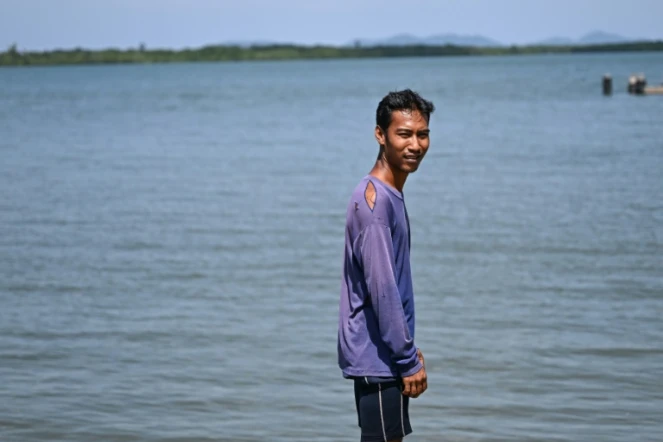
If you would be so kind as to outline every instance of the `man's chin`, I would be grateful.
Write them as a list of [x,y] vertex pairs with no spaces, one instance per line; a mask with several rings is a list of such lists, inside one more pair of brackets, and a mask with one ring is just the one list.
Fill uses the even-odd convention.
[[415,164],[409,165],[407,164],[402,167],[401,168],[402,171],[408,173],[413,173],[417,171],[420,165],[420,163]]

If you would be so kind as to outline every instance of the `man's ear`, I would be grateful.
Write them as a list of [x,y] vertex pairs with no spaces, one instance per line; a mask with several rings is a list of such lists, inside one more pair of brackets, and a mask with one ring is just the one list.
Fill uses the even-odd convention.
[[375,129],[375,137],[377,141],[380,146],[384,146],[386,143],[386,135],[382,129],[378,124]]

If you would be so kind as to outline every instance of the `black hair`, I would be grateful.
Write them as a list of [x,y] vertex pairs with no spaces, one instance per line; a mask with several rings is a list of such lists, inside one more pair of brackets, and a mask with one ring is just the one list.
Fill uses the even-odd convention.
[[409,89],[399,91],[391,92],[384,97],[379,103],[376,114],[376,124],[386,132],[392,120],[392,113],[397,110],[418,111],[428,120],[430,119],[430,114],[434,112],[435,108],[434,104],[430,101],[424,99],[417,93]]

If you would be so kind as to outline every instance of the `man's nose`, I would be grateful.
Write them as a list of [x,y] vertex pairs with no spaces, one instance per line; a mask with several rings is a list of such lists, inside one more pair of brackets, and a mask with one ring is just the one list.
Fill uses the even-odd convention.
[[418,152],[422,150],[422,146],[421,146],[419,138],[415,134],[410,144],[410,149],[413,151]]

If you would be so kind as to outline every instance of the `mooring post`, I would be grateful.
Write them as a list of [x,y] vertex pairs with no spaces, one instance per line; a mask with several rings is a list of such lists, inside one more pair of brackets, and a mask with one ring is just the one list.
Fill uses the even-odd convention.
[[636,89],[637,79],[638,78],[634,75],[632,75],[629,77],[628,84],[628,93],[630,94],[634,94]]
[[612,93],[612,78],[610,74],[605,74],[603,77],[602,85],[603,89],[603,94],[606,95],[611,95]]

